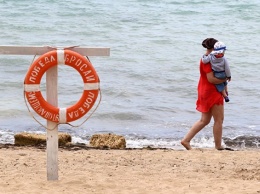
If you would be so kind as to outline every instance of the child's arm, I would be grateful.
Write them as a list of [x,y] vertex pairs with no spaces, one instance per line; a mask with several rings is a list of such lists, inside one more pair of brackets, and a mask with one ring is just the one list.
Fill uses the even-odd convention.
[[202,63],[206,64],[210,62],[210,58],[209,55],[204,54],[202,57]]
[[231,80],[231,73],[228,61],[227,62],[226,58],[224,58],[225,66],[225,72],[227,77],[230,82]]

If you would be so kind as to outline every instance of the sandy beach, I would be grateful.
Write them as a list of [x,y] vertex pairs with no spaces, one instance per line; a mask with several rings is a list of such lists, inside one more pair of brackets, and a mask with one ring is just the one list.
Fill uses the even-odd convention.
[[46,148],[24,147],[19,147],[11,145],[2,145],[0,151],[0,194],[20,193],[33,194],[61,194],[97,193],[100,194],[118,193],[129,194],[137,193],[144,194],[172,193],[183,194],[195,193],[228,194],[256,194],[260,193],[260,149],[253,150],[223,151],[219,151],[211,149],[198,149],[190,151],[163,149],[153,149],[155,150],[143,149],[110,150],[92,149],[71,149],[59,148],[59,181],[47,181],[46,164]]

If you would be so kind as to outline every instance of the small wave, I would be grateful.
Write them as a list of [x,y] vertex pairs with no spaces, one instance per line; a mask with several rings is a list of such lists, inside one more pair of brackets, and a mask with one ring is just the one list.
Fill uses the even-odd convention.
[[233,138],[226,138],[228,137],[223,138],[224,141],[227,146],[241,148],[260,148],[260,136],[239,136],[232,139]]
[[14,136],[13,132],[5,131],[0,131],[0,144],[10,143],[13,144],[14,142]]

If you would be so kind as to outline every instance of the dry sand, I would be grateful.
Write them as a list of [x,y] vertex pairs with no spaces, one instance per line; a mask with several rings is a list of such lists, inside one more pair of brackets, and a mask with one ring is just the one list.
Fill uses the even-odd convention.
[[260,194],[260,150],[220,151],[209,149],[200,149],[189,151],[162,149],[149,150],[145,149],[125,150],[109,150],[87,149],[70,150],[62,148],[59,149],[59,180],[55,181],[47,181],[46,164],[46,150],[32,147],[3,146],[0,147],[0,193],[5,194],[14,193],[18,194],[22,193],[31,194],[80,194],[92,193],[105,194],[136,194],[156,194],[160,193],[165,194],[187,194],[192,193],[196,194],[200,193],[204,194]]

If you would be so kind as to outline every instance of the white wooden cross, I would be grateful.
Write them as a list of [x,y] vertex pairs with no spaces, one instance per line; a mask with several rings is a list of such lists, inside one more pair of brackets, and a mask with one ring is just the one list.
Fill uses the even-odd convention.
[[[47,180],[58,180],[58,127],[56,123],[47,120],[47,129],[55,129],[53,130],[47,130],[47,135],[46,139],[47,143]],[[5,55],[41,55],[45,53],[57,49],[49,46],[0,46],[0,54]],[[58,67],[54,66],[46,72],[46,98],[47,102],[57,107],[58,105],[58,93],[57,89],[58,81]],[[110,56],[110,48],[100,48],[74,47],[62,47],[57,47],[58,48],[66,48],[73,51],[77,52],[84,56]]]

